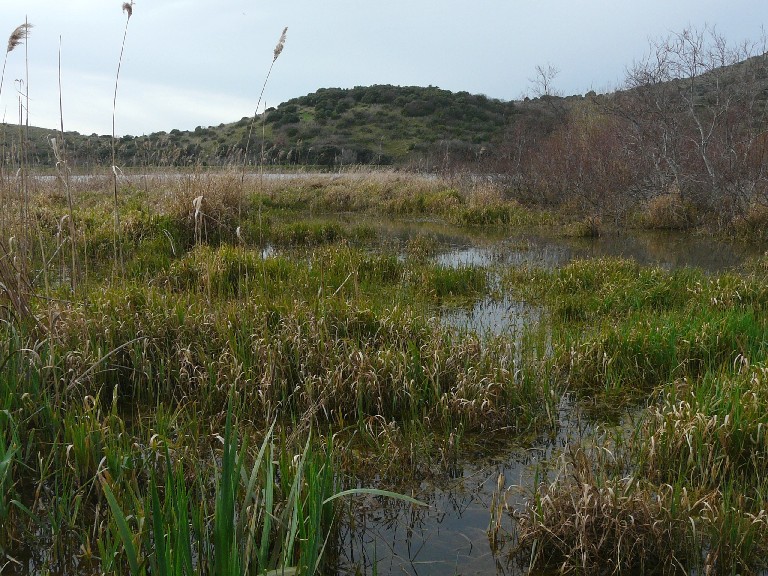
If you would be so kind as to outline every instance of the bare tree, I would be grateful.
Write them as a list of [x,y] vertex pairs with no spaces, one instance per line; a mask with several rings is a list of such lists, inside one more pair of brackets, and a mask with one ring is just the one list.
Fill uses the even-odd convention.
[[560,72],[558,68],[550,63],[545,66],[541,65],[537,65],[535,69],[536,73],[535,77],[529,79],[533,88],[533,93],[536,97],[549,96],[562,96],[561,92],[555,90],[553,84]]
[[621,95],[617,109],[629,122],[628,143],[647,164],[649,174],[646,183],[653,194],[673,189],[693,202],[708,208],[726,209],[730,218],[742,214],[759,190],[765,188],[764,166],[755,166],[755,146],[765,146],[766,100],[761,95],[766,85],[766,57],[763,52],[756,56],[756,46],[746,42],[733,46],[711,26],[700,30],[690,28],[652,42],[648,56],[628,69],[625,90]]

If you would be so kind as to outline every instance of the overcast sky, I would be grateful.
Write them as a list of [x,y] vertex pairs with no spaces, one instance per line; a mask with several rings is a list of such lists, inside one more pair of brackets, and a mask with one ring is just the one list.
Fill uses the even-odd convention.
[[[327,87],[349,87],[379,84],[434,86],[453,91],[466,91],[504,100],[516,100],[531,92],[537,64],[560,69],[553,86],[565,95],[609,91],[623,84],[625,68],[648,53],[649,41],[692,26],[712,25],[731,42],[759,41],[768,22],[768,0],[392,0],[384,1],[351,0],[137,0],[129,23],[116,103],[116,134],[144,134],[231,122],[253,114],[282,29],[288,26],[287,43],[274,67],[264,97],[267,107]],[[59,127],[58,61],[60,52],[64,128],[85,133],[111,134],[115,78],[126,19],[121,0],[0,0],[5,39],[26,17],[33,27],[26,46],[18,46],[8,57],[0,101],[4,121],[16,123],[19,117],[18,79],[25,78],[25,54],[28,50],[30,125]]]

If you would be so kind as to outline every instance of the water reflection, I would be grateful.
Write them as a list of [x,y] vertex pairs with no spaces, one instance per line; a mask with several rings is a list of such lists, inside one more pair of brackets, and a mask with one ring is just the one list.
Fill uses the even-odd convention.
[[[488,532],[491,505],[500,475],[505,486],[512,486],[505,493],[506,504],[513,509],[521,509],[525,504],[528,489],[534,485],[538,462],[551,458],[569,444],[590,433],[572,400],[567,394],[561,401],[558,432],[554,438],[538,438],[535,447],[511,446],[495,455],[480,454],[459,464],[455,480],[442,485],[422,484],[416,496],[429,504],[427,508],[415,507],[401,502],[370,499],[360,508],[356,508],[354,522],[349,523],[342,537],[344,557],[339,559],[339,572],[345,574],[407,574],[426,576],[449,574],[502,575],[524,574],[522,569],[495,555],[489,543]],[[502,526],[509,532],[512,528],[509,516],[504,513]]]
[[686,267],[697,267],[709,272],[720,272],[739,267],[746,258],[760,255],[762,251],[756,247],[737,244],[703,237],[660,232],[637,232],[630,234],[613,234],[594,239],[569,238],[531,233],[526,233],[499,240],[485,240],[479,244],[473,244],[465,239],[454,239],[443,245],[434,260],[438,264],[451,267],[466,266],[518,266],[525,265],[553,269],[564,265],[573,259],[588,258],[616,257],[632,259],[643,265],[652,265],[667,269]]
[[760,255],[761,251],[757,247],[716,240],[710,237],[687,235],[676,233],[658,232],[638,232],[630,234],[610,235],[598,239],[573,241],[573,257],[617,257],[630,258],[642,264],[659,266],[665,269],[674,269],[684,267],[697,267],[709,272],[720,272],[738,267],[747,257]]
[[542,309],[519,300],[515,300],[507,296],[496,298],[488,296],[464,308],[449,308],[442,311],[441,320],[446,324],[460,330],[471,330],[480,334],[497,336],[505,334],[518,339],[525,327],[538,324],[542,315]]
[[448,246],[435,257],[435,262],[440,265],[448,267],[474,266],[487,267],[496,265],[505,266],[521,266],[526,265],[539,266],[551,269],[562,265],[573,257],[567,246],[558,244],[552,239],[545,241],[541,239],[532,237],[512,238],[482,245],[470,245]]

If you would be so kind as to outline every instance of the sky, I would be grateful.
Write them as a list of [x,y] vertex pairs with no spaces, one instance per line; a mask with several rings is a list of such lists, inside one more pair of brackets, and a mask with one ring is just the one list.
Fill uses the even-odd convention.
[[[377,84],[432,86],[510,101],[532,94],[537,65],[560,70],[551,84],[562,95],[612,91],[623,86],[627,67],[648,55],[650,42],[690,27],[712,26],[731,43],[762,42],[764,25],[768,25],[768,0],[393,0],[373,2],[366,0],[136,0],[130,21],[118,0],[0,0],[1,39],[26,21],[33,25],[25,45],[8,52],[0,100],[4,122],[19,123],[20,91],[29,90],[29,124],[53,129],[59,126],[85,134],[113,134],[113,115],[116,135],[138,135],[233,122],[264,108],[329,87],[347,88]],[[274,49],[285,26],[289,28],[284,49],[270,73],[260,106],[258,100],[272,63]],[[118,78],[117,71],[124,35],[126,41]]]

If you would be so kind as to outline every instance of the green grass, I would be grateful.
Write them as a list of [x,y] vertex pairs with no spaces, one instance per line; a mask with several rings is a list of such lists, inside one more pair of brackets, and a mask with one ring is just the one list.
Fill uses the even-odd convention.
[[[664,271],[621,260],[577,261],[553,272],[514,270],[507,275],[507,286],[529,298],[539,298],[552,310],[552,366],[600,424],[595,434],[570,447],[556,463],[554,481],[533,486],[528,507],[518,517],[517,545],[513,552],[540,568],[557,566],[574,571],[624,573],[671,573],[679,570],[724,573],[752,573],[765,568],[768,528],[764,512],[768,466],[765,438],[767,396],[764,383],[768,330],[765,322],[766,288],[762,273],[708,275],[692,270]],[[630,412],[633,421],[618,426],[613,423]]]

